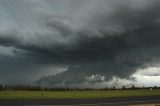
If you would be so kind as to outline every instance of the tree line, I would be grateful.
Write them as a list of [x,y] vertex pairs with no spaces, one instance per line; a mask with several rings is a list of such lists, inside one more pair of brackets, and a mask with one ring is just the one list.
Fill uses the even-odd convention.
[[123,86],[120,88],[116,88],[115,86],[111,87],[99,88],[100,89],[94,88],[86,88],[70,87],[43,87],[39,86],[23,85],[10,85],[4,84],[6,85],[0,84],[0,91],[12,91],[10,90],[17,91],[21,91],[19,90],[24,91],[43,91],[41,90],[48,91],[81,91],[86,90],[84,91],[89,90],[127,90],[142,89],[151,89],[149,88],[156,89],[160,89],[160,87],[155,86],[153,87],[137,87],[133,85],[130,87]]

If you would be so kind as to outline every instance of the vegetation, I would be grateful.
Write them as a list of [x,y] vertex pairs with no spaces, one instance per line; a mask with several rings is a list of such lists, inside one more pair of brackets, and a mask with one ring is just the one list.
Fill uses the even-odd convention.
[[57,99],[74,98],[103,98],[120,97],[138,96],[160,96],[160,88],[155,86],[153,88],[152,86],[152,91],[149,87],[147,88],[139,88],[134,86],[134,85],[129,88],[127,88],[124,86],[123,85],[121,89],[116,89],[115,87],[109,88],[98,89],[88,88],[83,89],[77,88],[42,88],[39,86],[25,86],[21,85],[13,86],[4,85],[0,85],[0,99]]
[[141,89],[137,90],[99,90],[77,91],[0,91],[0,99],[50,99],[67,98],[105,98],[116,97],[120,97],[137,96],[160,96],[160,89],[154,89],[151,91],[147,89]]
[[0,91],[42,91],[42,89],[45,91],[84,91],[99,90],[132,90],[145,89],[149,89],[151,88],[156,89],[160,89],[160,87],[155,86],[153,87],[137,87],[133,85],[129,87],[124,86],[124,84],[121,88],[117,88],[114,86],[109,88],[107,87],[99,89],[91,88],[71,88],[65,87],[67,88],[59,87],[52,87],[54,88],[48,87],[35,86],[19,85],[4,85],[0,84]]

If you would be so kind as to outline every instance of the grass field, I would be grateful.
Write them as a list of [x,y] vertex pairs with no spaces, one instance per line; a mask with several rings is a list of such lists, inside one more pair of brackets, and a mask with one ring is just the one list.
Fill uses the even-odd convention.
[[106,97],[107,98],[114,97],[118,97],[135,96],[160,96],[160,90],[157,89],[152,91],[146,90],[105,90],[107,91],[103,90],[86,91],[44,91],[43,95],[42,97],[42,92],[40,91],[0,91],[0,99],[57,99],[74,98],[102,98]]

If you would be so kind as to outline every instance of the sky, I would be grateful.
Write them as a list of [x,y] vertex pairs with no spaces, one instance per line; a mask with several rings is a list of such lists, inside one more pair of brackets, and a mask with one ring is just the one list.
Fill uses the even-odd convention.
[[160,15],[159,10],[160,0],[13,0],[0,0],[0,84],[28,84],[45,86],[50,87],[91,87],[96,88],[117,86],[118,87],[124,85],[129,86],[133,84],[137,86],[160,86]]

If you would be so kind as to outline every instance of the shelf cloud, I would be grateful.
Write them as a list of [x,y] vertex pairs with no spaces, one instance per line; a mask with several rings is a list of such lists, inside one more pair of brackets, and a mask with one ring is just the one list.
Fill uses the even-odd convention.
[[[5,0],[0,0],[0,48],[2,48],[0,52],[0,77],[2,74],[2,83],[20,83],[19,80],[20,79],[28,84],[27,80],[35,84],[42,84],[50,86],[61,84],[65,85],[69,84],[94,83],[108,81],[115,77],[124,79],[128,79],[139,69],[147,68],[156,64],[159,63],[160,45],[160,14],[158,10],[160,10],[159,4],[160,4],[159,0],[117,0],[44,0],[17,0],[13,1]],[[52,72],[47,70],[49,66],[55,67]],[[58,73],[56,68],[58,66],[59,71]],[[11,81],[13,78],[15,81]],[[45,70],[40,70],[41,68]]]

